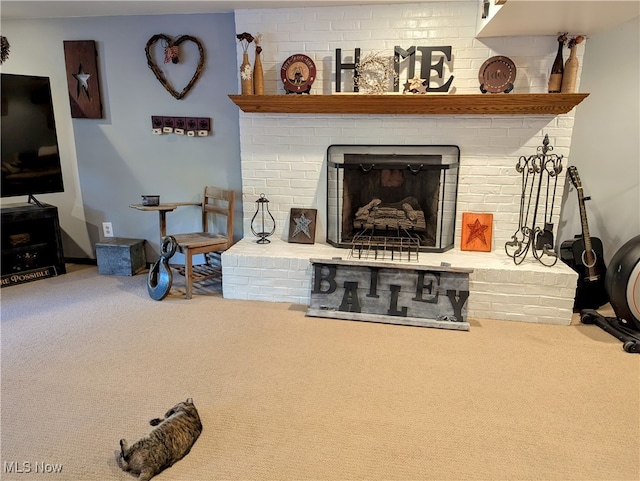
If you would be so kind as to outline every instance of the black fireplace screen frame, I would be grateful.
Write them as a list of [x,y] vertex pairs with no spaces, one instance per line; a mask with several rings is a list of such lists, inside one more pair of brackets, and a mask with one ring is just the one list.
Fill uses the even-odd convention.
[[[460,148],[455,145],[365,145],[333,144],[327,148],[327,242],[335,247],[352,248],[355,240],[364,233],[375,236],[406,237],[419,240],[419,250],[423,252],[444,252],[454,247],[460,158]],[[377,188],[380,195],[372,195],[371,190]]]

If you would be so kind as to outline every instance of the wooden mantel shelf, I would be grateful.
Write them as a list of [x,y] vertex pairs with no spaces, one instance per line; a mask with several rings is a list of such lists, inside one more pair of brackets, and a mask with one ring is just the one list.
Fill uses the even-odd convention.
[[431,114],[466,115],[557,115],[567,113],[587,97],[588,93],[564,94],[543,94],[469,94],[395,95],[360,95],[356,94],[310,95],[283,94],[279,95],[229,95],[230,99],[244,112],[249,113],[320,114],[388,114],[401,115],[414,114],[418,115]]

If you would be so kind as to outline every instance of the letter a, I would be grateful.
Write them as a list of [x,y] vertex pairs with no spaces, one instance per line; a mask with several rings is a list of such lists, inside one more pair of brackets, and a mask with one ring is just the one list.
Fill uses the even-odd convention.
[[345,291],[341,305],[339,306],[339,310],[345,312],[354,312],[361,313],[361,308],[357,293],[358,283],[354,282],[344,281],[344,287]]

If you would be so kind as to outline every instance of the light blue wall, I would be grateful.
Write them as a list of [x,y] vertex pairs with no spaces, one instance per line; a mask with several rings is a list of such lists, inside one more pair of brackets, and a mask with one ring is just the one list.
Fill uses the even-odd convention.
[[[585,49],[580,86],[580,91],[590,93],[589,97],[577,108],[569,164],[577,167],[585,196],[590,196],[592,200],[585,203],[590,234],[602,240],[605,260],[608,265],[610,259],[625,242],[640,234],[640,117],[639,113],[640,97],[640,16],[610,31],[588,38]],[[565,191],[558,237],[560,242],[582,232],[576,191],[572,188]]]
[[[69,258],[95,258],[95,243],[102,239],[102,221],[112,221],[115,236],[148,239],[147,255],[154,261],[159,253],[158,215],[153,212],[141,212],[127,207],[133,203],[139,203],[141,194],[159,194],[162,201],[200,201],[204,185],[215,185],[237,191],[235,238],[242,237],[240,150],[238,119],[239,110],[226,96],[238,90],[234,15],[230,14],[139,16],[2,21],[2,33],[11,43],[10,57],[1,68],[3,72],[51,76],[51,80],[65,184],[65,193],[38,196],[39,200],[58,206],[63,231],[65,256]],[[157,80],[147,65],[145,45],[152,36],[161,33],[174,37],[185,35],[196,37],[204,47],[206,62],[199,79],[183,100],[175,100]],[[63,44],[63,40],[95,40],[98,52],[99,71],[104,114],[103,119],[71,119],[67,90]],[[151,115],[206,117],[212,118],[213,135],[193,138],[174,135],[154,136],[151,132]],[[180,92],[195,70],[197,48],[190,42],[183,44],[183,61],[177,65],[158,63]],[[200,217],[196,207],[183,207],[167,215],[168,232],[198,229]],[[2,204],[27,200],[17,198],[3,200]]]

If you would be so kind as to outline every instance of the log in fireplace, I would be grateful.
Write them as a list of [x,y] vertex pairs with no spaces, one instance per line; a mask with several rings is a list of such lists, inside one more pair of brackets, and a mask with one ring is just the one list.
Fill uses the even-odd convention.
[[378,249],[398,248],[399,252],[416,253],[420,251],[443,252],[454,247],[454,239],[460,151],[458,146],[450,145],[331,145],[327,152],[327,242],[337,247],[349,248],[360,253],[373,248],[377,256]]

